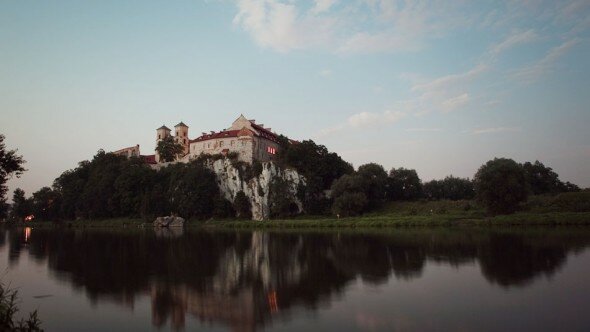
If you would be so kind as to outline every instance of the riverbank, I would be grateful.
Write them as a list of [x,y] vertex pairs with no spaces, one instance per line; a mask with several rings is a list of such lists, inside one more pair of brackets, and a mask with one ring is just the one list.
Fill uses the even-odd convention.
[[[487,216],[484,210],[472,201],[437,201],[393,202],[385,205],[376,211],[359,217],[343,218],[338,218],[331,216],[300,216],[294,219],[257,221],[249,220],[210,220],[206,221],[190,220],[185,224],[189,227],[222,228],[351,228],[406,227],[442,227],[465,226],[590,226],[590,210],[562,206],[556,207],[548,203],[549,198],[537,197],[530,200],[521,212],[509,215],[493,216]],[[18,226],[43,227],[51,227],[55,226],[79,228],[139,228],[152,227],[151,221],[143,219],[117,218],[101,220],[80,220],[56,223],[44,222],[25,222]]]

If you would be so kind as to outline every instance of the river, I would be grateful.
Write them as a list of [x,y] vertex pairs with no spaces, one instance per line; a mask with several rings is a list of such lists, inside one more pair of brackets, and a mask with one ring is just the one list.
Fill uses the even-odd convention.
[[37,309],[45,331],[147,331],[151,330],[250,331],[566,331],[590,331],[590,228],[513,228],[391,229],[319,231],[257,231],[117,229],[111,230],[0,228],[0,265],[3,283],[19,291],[21,315]]

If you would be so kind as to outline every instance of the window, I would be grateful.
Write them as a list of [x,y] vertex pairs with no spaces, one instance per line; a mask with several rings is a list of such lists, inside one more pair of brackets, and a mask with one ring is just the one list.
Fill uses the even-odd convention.
[[220,147],[223,147],[224,145],[224,141],[220,141],[219,144]]
[[230,146],[234,146],[234,140],[231,140],[230,142]]
[[161,135],[159,133],[158,135],[158,139],[161,139]]
[[275,155],[276,153],[276,148],[269,146],[267,146],[267,152],[270,154]]

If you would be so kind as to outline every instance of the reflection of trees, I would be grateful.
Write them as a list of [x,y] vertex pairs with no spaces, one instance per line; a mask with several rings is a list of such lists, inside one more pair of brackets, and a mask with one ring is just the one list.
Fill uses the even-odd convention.
[[[250,331],[269,322],[274,315],[285,315],[292,307],[303,306],[313,311],[321,303],[329,303],[332,297],[341,293],[347,283],[359,277],[369,283],[385,283],[393,274],[396,278],[409,279],[420,277],[428,260],[459,266],[466,263],[478,262],[486,279],[503,287],[515,286],[523,287],[539,276],[552,275],[563,265],[569,252],[582,249],[590,244],[590,232],[585,230],[564,231],[552,230],[548,237],[543,230],[531,232],[480,230],[398,230],[373,234],[347,233],[291,233],[186,231],[182,234],[156,234],[150,231],[95,231],[35,229],[30,235],[27,246],[29,254],[39,261],[47,260],[49,266],[56,276],[84,289],[92,301],[105,297],[130,306],[137,294],[150,294],[152,302],[152,323],[161,327],[169,322],[174,329],[185,325],[185,315],[189,314],[202,321],[226,324],[234,330]],[[24,247],[23,230],[0,231],[0,247],[8,245],[11,260],[17,260]],[[2,240],[8,235],[8,242]]]

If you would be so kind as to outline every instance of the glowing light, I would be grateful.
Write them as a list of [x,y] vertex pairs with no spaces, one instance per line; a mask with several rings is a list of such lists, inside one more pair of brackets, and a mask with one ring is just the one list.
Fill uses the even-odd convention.
[[276,154],[276,148],[272,147],[268,146],[270,147],[267,147],[267,152],[270,154],[274,154],[272,155]]
[[27,221],[31,221],[36,217],[33,215],[29,215],[25,217],[24,220]]
[[30,227],[26,227],[24,230],[25,239],[25,243],[28,243],[31,235],[31,229]]

